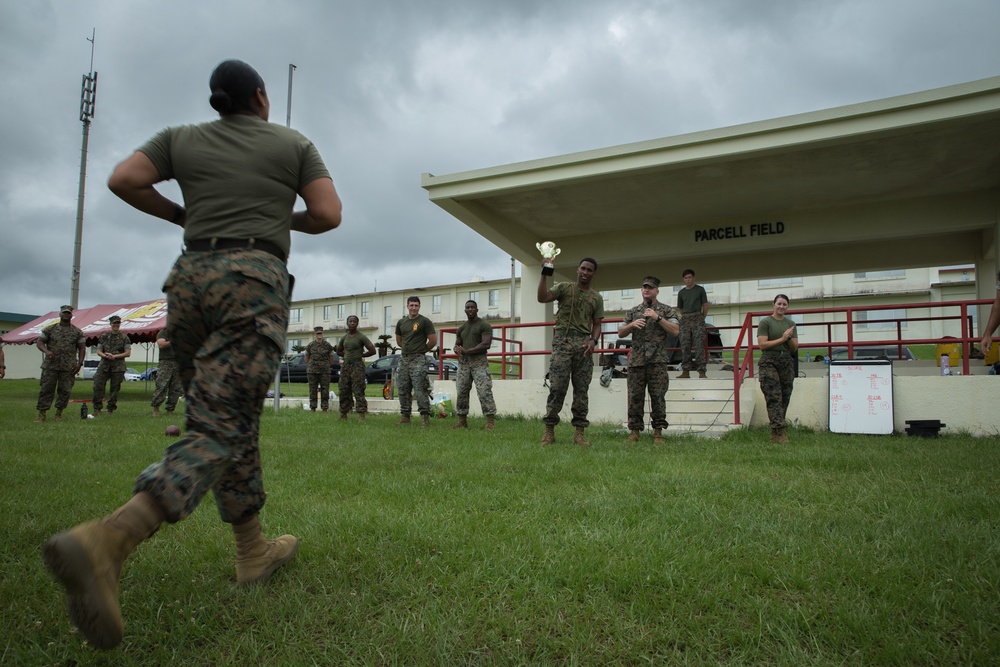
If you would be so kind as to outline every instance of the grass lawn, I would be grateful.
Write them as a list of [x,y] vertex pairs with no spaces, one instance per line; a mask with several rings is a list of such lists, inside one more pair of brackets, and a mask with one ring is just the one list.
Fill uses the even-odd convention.
[[[262,588],[236,589],[233,540],[209,497],[188,520],[162,529],[126,562],[120,586],[126,638],[116,650],[100,654],[70,629],[60,590],[41,565],[40,546],[52,533],[108,512],[129,498],[133,478],[171,442],[162,434],[168,420],[148,417],[150,389],[127,382],[118,413],[111,418],[33,424],[36,381],[0,381],[0,535],[4,544],[0,574],[0,665],[141,665],[556,664],[983,665],[1000,663],[1000,461],[997,439],[952,436],[926,440],[901,436],[859,437],[795,430],[789,446],[769,444],[766,430],[736,431],[719,440],[671,438],[666,446],[626,445],[613,425],[589,428],[592,448],[569,446],[570,426],[557,428],[558,445],[539,447],[540,422],[500,419],[496,433],[482,432],[483,419],[472,419],[470,432],[451,431],[452,420],[435,420],[429,430],[398,428],[396,415],[372,415],[366,425],[297,409],[263,413],[261,439],[269,501],[261,516],[269,535],[291,532],[302,541],[297,557]],[[78,381],[76,396],[88,395],[90,382]]]

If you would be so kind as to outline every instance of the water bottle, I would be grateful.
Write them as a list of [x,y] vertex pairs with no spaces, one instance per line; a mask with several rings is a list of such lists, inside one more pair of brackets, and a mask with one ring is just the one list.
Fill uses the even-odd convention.
[[88,411],[87,404],[82,402],[81,407],[81,419],[86,420],[88,416]]
[[940,372],[941,376],[951,376],[950,363],[950,358],[948,354],[942,354],[940,358]]
[[807,351],[805,356],[805,360],[807,363],[811,361],[811,356],[809,352]]

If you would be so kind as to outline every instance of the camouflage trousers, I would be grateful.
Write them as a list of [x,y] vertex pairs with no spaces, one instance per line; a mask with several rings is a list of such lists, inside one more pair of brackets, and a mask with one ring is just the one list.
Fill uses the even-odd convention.
[[179,257],[163,287],[168,299],[167,327],[186,392],[186,435],[167,448],[163,459],[144,470],[136,481],[134,492],[146,491],[155,498],[169,522],[177,522],[190,514],[208,491],[212,491],[221,519],[233,524],[257,514],[265,503],[259,446],[259,423],[266,392],[278,369],[288,323],[290,278],[283,261],[260,250],[232,250],[213,252],[188,252]]
[[45,369],[41,371],[40,386],[40,391],[36,409],[40,411],[48,410],[52,404],[54,396],[56,410],[61,411],[67,407],[73,387],[75,383],[76,375],[74,371],[61,371],[49,369]]
[[364,363],[361,359],[342,362],[341,374],[338,385],[341,415],[346,415],[354,408],[358,414],[367,414],[368,408],[365,392],[366,383],[364,369]]
[[176,362],[171,360],[162,360],[157,370],[155,387],[150,406],[156,408],[166,400],[166,412],[173,412],[183,391],[179,369]]
[[684,313],[680,320],[680,330],[679,343],[683,359],[682,366],[683,370],[702,372],[706,370],[706,360],[705,355],[706,335],[705,316],[700,312],[694,313]]
[[486,355],[462,355],[459,360],[459,367],[456,380],[456,412],[460,417],[469,415],[470,395],[473,383],[475,384],[483,414],[487,416],[495,416],[497,411],[492,391],[492,379],[488,361]]
[[592,354],[583,354],[589,337],[585,334],[570,333],[556,331],[553,336],[551,357],[549,367],[549,381],[550,387],[543,424],[555,426],[561,421],[559,414],[562,408],[571,382],[573,389],[573,399],[571,407],[572,417],[571,423],[576,427],[586,428],[589,424],[587,417],[589,409],[589,386],[592,380],[594,363]]
[[789,354],[764,355],[760,358],[758,369],[759,384],[765,398],[770,426],[772,428],[784,428],[786,424],[785,418],[793,388],[794,374],[793,360]]
[[628,368],[627,382],[628,392],[628,429],[641,431],[645,429],[644,412],[645,395],[648,391],[650,402],[651,427],[663,429],[668,428],[669,424],[666,418],[665,395],[669,387],[669,377],[666,364],[651,364],[643,366]]
[[325,411],[329,409],[329,388],[331,381],[331,371],[319,372],[320,373],[307,372],[307,377],[309,388],[309,405],[311,410],[316,410],[317,406],[317,395],[319,398],[319,403],[322,410]]
[[412,411],[412,395],[415,394],[419,415],[430,415],[430,387],[427,375],[427,362],[424,354],[403,354],[397,366],[397,392],[399,397],[400,411],[403,416],[409,416]]
[[121,385],[124,379],[124,372],[114,372],[105,370],[99,367],[94,376],[93,381],[93,407],[95,411],[100,411],[103,407],[106,387],[110,379],[110,390],[108,394],[107,411],[110,413],[116,410]]

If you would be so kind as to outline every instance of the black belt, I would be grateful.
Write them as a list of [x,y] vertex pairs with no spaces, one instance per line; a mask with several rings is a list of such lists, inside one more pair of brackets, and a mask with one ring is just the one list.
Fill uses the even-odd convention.
[[273,243],[263,240],[253,239],[214,238],[216,239],[202,239],[194,240],[185,244],[185,251],[200,252],[207,252],[216,250],[243,249],[260,250],[273,255],[282,261],[286,262],[286,255],[284,251]]

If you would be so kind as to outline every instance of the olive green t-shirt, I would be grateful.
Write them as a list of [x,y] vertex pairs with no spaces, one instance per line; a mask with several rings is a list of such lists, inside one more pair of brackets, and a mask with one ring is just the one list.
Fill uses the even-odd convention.
[[346,362],[362,360],[364,352],[371,343],[370,339],[364,334],[359,331],[355,335],[345,334],[338,343],[338,349],[343,349],[343,360]]
[[297,131],[267,122],[255,116],[237,114],[223,117],[216,121],[165,129],[138,149],[151,160],[163,179],[176,179],[182,191],[186,210],[184,242],[216,238],[260,239],[271,242],[288,254],[290,247],[291,213],[298,194],[306,184],[329,174],[315,146]]
[[396,334],[401,336],[402,342],[401,353],[406,354],[425,354],[428,336],[435,333],[434,324],[423,315],[419,315],[415,318],[404,317],[397,323]]
[[[481,318],[477,318],[474,322],[467,321],[460,326],[457,331],[456,338],[457,342],[466,348],[476,347],[482,343],[484,336],[492,336],[492,328],[490,324]],[[489,351],[488,348],[480,352],[472,354],[485,355]]]
[[[781,320],[777,320],[771,316],[766,316],[759,321],[757,332],[757,337],[766,336],[768,341],[777,340],[790,328],[795,324],[790,318],[785,317]],[[791,351],[787,343],[767,350],[762,350],[762,355],[777,355],[789,353]],[[797,339],[796,335],[791,338]]]
[[604,318],[603,299],[599,293],[592,289],[580,290],[575,283],[567,282],[562,282],[553,284],[551,291],[559,308],[555,317],[554,330],[591,335],[594,321]]

